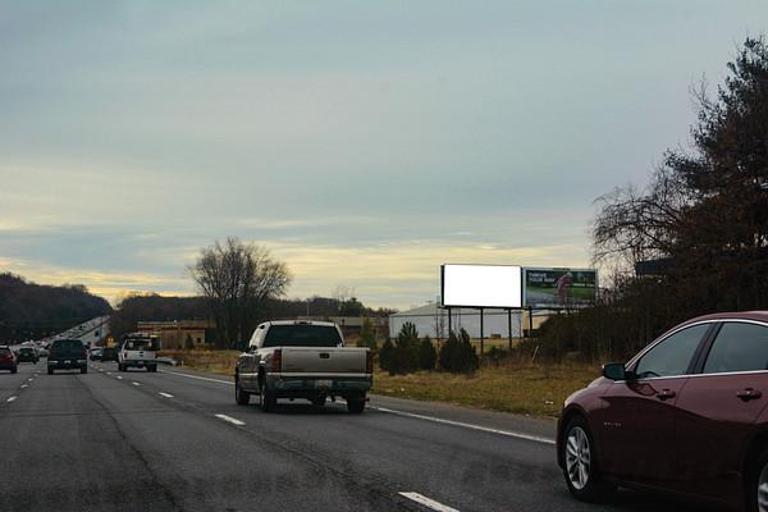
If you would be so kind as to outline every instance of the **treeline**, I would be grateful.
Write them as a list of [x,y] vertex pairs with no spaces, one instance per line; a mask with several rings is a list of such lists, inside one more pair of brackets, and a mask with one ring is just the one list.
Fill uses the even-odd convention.
[[109,314],[113,310],[108,302],[103,298],[90,294],[84,285],[69,285],[59,286],[41,285],[26,281],[23,277],[9,273],[1,273],[0,278],[0,344],[41,338],[58,333],[98,316]]
[[[124,333],[135,332],[139,321],[208,320],[212,320],[210,301],[205,297],[167,297],[154,294],[128,296],[119,302],[109,322],[112,334],[118,337]],[[333,298],[313,297],[307,300],[293,299],[267,299],[255,310],[252,325],[268,320],[292,319],[306,315],[308,310],[311,316],[327,317],[338,316],[370,316],[387,315],[387,310],[376,310],[366,307],[355,298],[341,300]],[[215,328],[206,333],[206,339],[211,340],[214,344],[224,346],[220,332]],[[251,334],[245,334],[247,339]]]
[[585,357],[624,358],[646,344],[666,329],[690,317],[713,312],[768,309],[768,127],[768,46],[763,38],[747,40],[732,62],[727,65],[729,74],[712,98],[703,89],[695,95],[699,105],[698,122],[691,130],[693,143],[691,150],[669,150],[644,189],[629,187],[618,189],[599,199],[600,210],[592,227],[596,262],[617,269],[612,288],[593,309],[555,316],[542,327],[538,344],[543,353],[559,359],[571,351]]

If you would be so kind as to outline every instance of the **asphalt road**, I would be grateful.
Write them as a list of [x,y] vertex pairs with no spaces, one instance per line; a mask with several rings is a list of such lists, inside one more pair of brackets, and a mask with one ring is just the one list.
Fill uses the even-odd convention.
[[341,403],[318,408],[298,402],[282,404],[275,414],[263,414],[254,406],[235,406],[232,387],[227,378],[168,368],[152,375],[143,371],[117,372],[115,363],[94,364],[87,375],[63,372],[48,376],[43,361],[39,365],[22,364],[18,374],[0,373],[0,508],[4,511],[257,511],[352,511],[437,510],[526,512],[541,511],[694,511],[702,508],[644,494],[623,491],[608,505],[587,505],[572,500],[564,486],[551,443],[551,423],[454,407],[374,397],[364,415],[349,415]]

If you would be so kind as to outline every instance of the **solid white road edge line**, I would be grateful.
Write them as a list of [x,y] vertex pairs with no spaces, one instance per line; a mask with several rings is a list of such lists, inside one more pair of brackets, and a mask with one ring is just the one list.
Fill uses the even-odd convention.
[[166,398],[174,398],[174,395],[168,393],[160,392],[158,394]]
[[223,384],[234,385],[234,382],[230,381],[227,381],[219,379],[215,379],[186,374],[182,373],[163,370],[158,370],[162,373],[180,376],[192,379],[196,379],[199,380],[219,383]]
[[16,396],[13,396],[9,397],[6,401],[10,403],[11,402],[15,401],[17,398]]
[[459,510],[448,506],[426,497],[416,492],[400,492],[397,494],[438,512],[459,512]]
[[514,438],[526,440],[549,445],[554,445],[557,443],[553,439],[516,432],[498,429],[440,418],[405,412],[376,406],[371,406],[372,409],[391,414],[423,420],[448,425],[475,430]]
[[246,423],[242,421],[232,417],[226,415],[220,414],[215,414],[216,417],[222,420],[238,426],[244,426]]

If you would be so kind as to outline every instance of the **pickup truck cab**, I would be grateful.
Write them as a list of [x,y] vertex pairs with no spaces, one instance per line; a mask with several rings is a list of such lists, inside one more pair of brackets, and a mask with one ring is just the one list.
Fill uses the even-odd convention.
[[372,385],[373,360],[370,350],[366,348],[345,348],[342,334],[337,325],[329,322],[303,321],[273,321],[261,324],[255,330],[246,351],[239,356],[235,371],[236,402],[240,405],[248,405],[251,395],[258,395],[260,408],[266,413],[274,409],[278,398],[306,399],[318,406],[324,405],[327,398],[344,397],[350,413],[362,413],[365,407],[366,395]]
[[156,372],[157,368],[156,353],[159,343],[156,337],[143,333],[133,333],[124,336],[118,354],[118,370],[122,372],[127,370],[129,367],[142,368],[146,368],[148,372]]

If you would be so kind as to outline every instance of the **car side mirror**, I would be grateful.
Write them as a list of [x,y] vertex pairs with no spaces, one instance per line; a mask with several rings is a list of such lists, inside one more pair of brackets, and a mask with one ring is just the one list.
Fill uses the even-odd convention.
[[627,372],[624,363],[609,363],[602,366],[602,375],[606,378],[615,381],[627,380]]

